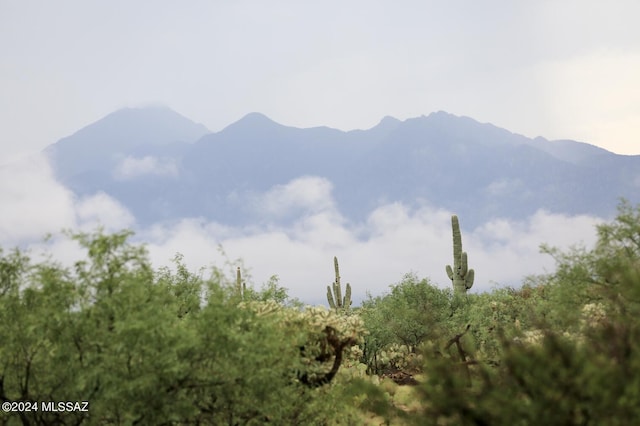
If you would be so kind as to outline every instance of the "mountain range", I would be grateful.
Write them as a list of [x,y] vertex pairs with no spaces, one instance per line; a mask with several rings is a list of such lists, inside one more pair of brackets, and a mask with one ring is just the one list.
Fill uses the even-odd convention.
[[619,155],[585,143],[568,140],[549,141],[541,137],[533,139],[465,117],[439,112],[402,121],[391,117],[384,117],[378,125],[366,130],[343,131],[326,127],[298,128],[281,125],[258,113],[251,113],[220,131],[213,132],[165,107],[121,109],[45,148],[57,178],[79,197],[104,191],[128,208],[141,226],[188,217],[200,217],[231,225],[248,225],[263,222],[265,214],[258,201],[261,194],[302,176],[318,176],[330,182],[337,207],[346,220],[356,223],[366,219],[368,213],[383,203],[399,202],[414,207],[426,205],[444,208],[457,213],[467,226],[475,226],[496,217],[522,219],[541,209],[554,213],[611,216],[621,196],[635,204],[640,202],[640,155],[630,156]]

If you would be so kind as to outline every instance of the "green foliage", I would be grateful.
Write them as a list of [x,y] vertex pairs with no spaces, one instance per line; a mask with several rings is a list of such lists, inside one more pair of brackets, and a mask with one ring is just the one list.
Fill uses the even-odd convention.
[[579,246],[564,252],[556,248],[543,245],[541,250],[556,259],[556,271],[552,274],[535,277],[536,282],[547,289],[546,321],[549,326],[574,331],[580,326],[582,308],[585,304],[594,303],[611,307],[612,303],[623,290],[620,284],[622,272],[635,268],[640,260],[640,206],[633,207],[624,199],[618,206],[618,214],[612,223],[603,223],[597,226],[598,239],[594,249],[589,249]]
[[[343,297],[337,259],[333,259],[337,278],[327,294],[332,309],[307,307],[289,296],[275,275],[257,291],[246,285],[236,261],[224,270],[214,269],[209,279],[189,271],[178,254],[172,267],[153,270],[144,247],[129,244],[130,231],[113,234],[69,234],[85,251],[85,257],[67,268],[49,260],[35,263],[22,251],[0,251],[0,399],[4,401],[90,401],[89,413],[48,412],[0,413],[1,424],[359,424],[482,425],[589,424],[625,425],[637,423],[640,413],[640,209],[623,201],[614,222],[598,225],[598,242],[592,250],[577,246],[566,252],[543,246],[558,262],[555,273],[528,278],[522,288],[499,288],[487,293],[465,294],[470,286],[443,290],[409,273],[386,294],[368,298],[359,309],[351,309],[349,284]],[[418,382],[416,387],[400,386],[392,381],[409,371]],[[462,256],[459,226],[454,226],[454,254],[459,240],[460,270],[466,270],[466,256]],[[466,303],[456,303],[462,293]]]
[[389,294],[366,300],[359,312],[364,321],[368,334],[365,338],[364,349],[364,360],[372,371],[378,373],[385,365],[385,357],[381,353],[388,346],[395,343],[406,346],[409,353],[415,353],[418,347],[423,341],[436,338],[445,333],[451,312],[451,291],[440,289],[433,285],[426,279],[420,280],[413,274],[407,274],[400,283],[392,286]]
[[[188,271],[177,255],[174,267],[153,271],[144,248],[127,243],[130,232],[111,234],[70,234],[85,250],[87,256],[68,269],[50,261],[34,264],[22,252],[0,253],[0,384],[0,400],[5,401],[89,401],[89,412],[60,413],[50,412],[0,413],[0,423],[52,424],[260,424],[268,421],[277,424],[335,424],[337,418],[348,418],[351,408],[343,397],[344,385],[325,386],[328,375],[336,365],[337,352],[332,342],[338,342],[341,350],[360,339],[361,329],[356,316],[347,321],[331,312],[286,307],[276,301],[262,302],[246,301],[239,305],[235,287],[227,285],[218,272],[207,280]],[[289,299],[275,283],[260,293],[247,292],[246,296],[284,301]],[[302,377],[318,385],[316,389],[302,383]],[[271,305],[272,314],[257,306]]]
[[455,333],[457,333],[468,324],[470,325],[469,334],[466,338],[468,342],[472,341],[475,348],[474,355],[476,360],[494,365],[500,362],[501,354],[501,338],[505,333],[511,337],[532,332],[541,323],[537,316],[545,312],[546,300],[546,292],[544,286],[534,287],[526,285],[519,289],[507,288],[494,289],[491,293],[468,294],[468,302],[459,306],[455,311],[449,321],[451,325],[449,339]]
[[349,283],[346,284],[345,296],[342,298],[342,292],[341,288],[339,267],[337,257],[334,257],[334,262],[335,278],[334,282],[331,286],[327,286],[327,299],[330,307],[337,310],[344,309],[349,309],[352,303],[351,296],[351,287]]
[[266,283],[264,283],[259,291],[254,291],[245,289],[245,294],[249,293],[249,296],[244,299],[246,300],[268,302],[273,302],[282,306],[286,306],[298,309],[302,309],[304,305],[301,301],[295,298],[291,298],[287,293],[287,289],[281,286],[279,282],[279,278],[277,275],[273,275]]
[[474,280],[474,270],[468,268],[467,253],[462,250],[462,240],[458,217],[456,215],[452,215],[451,219],[453,236],[453,250],[454,266],[446,265],[446,272],[453,285],[454,294],[459,295],[465,294],[472,287]]
[[[558,424],[598,424],[617,425],[636,424],[640,414],[640,302],[640,211],[623,202],[613,223],[598,226],[599,239],[594,249],[575,248],[567,252],[546,248],[558,261],[556,273],[536,278],[539,285],[524,287],[518,291],[509,290],[492,293],[491,298],[497,295],[496,305],[511,301],[506,307],[507,321],[514,316],[523,322],[509,332],[507,326],[499,329],[499,356],[496,363],[476,362],[466,364],[470,372],[472,387],[464,375],[453,373],[461,367],[460,359],[448,355],[432,357],[425,362],[426,381],[420,385],[425,411],[414,417],[416,424],[507,425]],[[527,318],[521,310],[532,301],[543,309],[532,310]]]
[[[637,372],[640,367],[638,340],[640,336],[637,325],[628,328],[609,321],[577,339],[547,330],[537,343],[518,343],[505,338],[499,366],[483,364],[471,366],[475,385],[469,389],[463,375],[450,373],[461,364],[450,358],[431,359],[426,363],[425,374],[430,379],[421,386],[427,411],[417,422],[421,424],[439,424],[444,423],[502,425],[565,424],[606,424],[617,425],[634,424],[640,415]],[[636,279],[634,286],[640,284]]]

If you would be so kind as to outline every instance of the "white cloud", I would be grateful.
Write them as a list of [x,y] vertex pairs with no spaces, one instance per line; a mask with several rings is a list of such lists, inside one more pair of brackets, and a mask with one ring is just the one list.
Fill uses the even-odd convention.
[[[358,303],[367,293],[381,294],[410,270],[444,287],[450,286],[444,267],[452,262],[451,212],[428,206],[414,210],[400,203],[380,205],[363,223],[351,223],[341,216],[332,195],[330,182],[320,178],[306,177],[271,189],[260,197],[265,203],[274,202],[274,217],[263,224],[249,227],[232,227],[198,218],[186,218],[176,223],[159,223],[137,232],[136,240],[147,244],[151,259],[156,266],[168,265],[177,252],[183,254],[187,266],[193,271],[213,265],[229,269],[219,251],[221,245],[229,259],[242,259],[251,272],[252,281],[257,287],[276,273],[290,293],[308,303],[325,303],[326,286],[333,281],[333,255],[339,258],[343,282],[352,283],[354,298]],[[476,273],[475,291],[489,290],[493,285],[519,285],[524,276],[554,269],[553,259],[538,252],[541,243],[563,247],[582,242],[588,246],[595,241],[595,225],[602,220],[588,216],[569,216],[540,211],[523,221],[496,219],[474,229],[465,228],[465,217],[460,218],[463,231],[463,246]],[[58,232],[63,226],[91,230],[99,223],[111,230],[134,226],[134,217],[114,199],[103,193],[76,200],[46,173],[46,163],[37,163],[30,166],[0,168],[3,177],[15,176],[23,178],[23,186],[9,185],[4,178],[0,187],[0,201],[17,200],[10,209],[0,209],[0,243],[5,246],[16,238],[38,240],[45,232]],[[69,264],[80,252],[76,245],[55,237],[49,244],[36,243],[31,246],[41,252],[47,246],[56,258]],[[278,222],[277,214],[295,212],[292,224],[284,225]],[[18,189],[28,184],[32,191],[26,199]]]
[[178,174],[178,168],[174,161],[169,159],[161,159],[151,156],[147,156],[140,158],[136,158],[128,155],[117,164],[114,173],[114,178],[121,180],[126,180],[135,178],[146,175],[176,177]]
[[467,237],[463,236],[463,244],[470,257],[470,263],[484,265],[476,270],[476,279],[480,278],[484,282],[493,282],[499,284],[514,284],[527,275],[549,272],[555,268],[553,259],[539,252],[540,245],[545,244],[564,249],[577,245],[592,246],[596,240],[595,226],[603,221],[599,218],[585,215],[571,216],[550,213],[540,210],[523,221],[513,221],[498,219],[487,223],[474,230]]
[[16,159],[10,163],[0,164],[0,242],[7,244],[15,244],[24,239],[42,238],[46,233],[73,226],[75,222],[75,215],[73,207],[74,197],[72,193],[54,179],[52,171],[45,157],[39,153]]
[[103,226],[106,230],[117,231],[123,229],[132,227],[135,222],[133,215],[123,206],[116,200],[103,192],[99,192],[91,196],[83,198],[76,205],[76,213],[82,229],[89,231],[94,229],[98,226]]
[[[361,300],[367,291],[377,295],[386,291],[389,285],[399,281],[405,273],[412,271],[442,286],[450,286],[444,267],[452,262],[451,212],[429,207],[413,210],[399,203],[381,205],[372,212],[364,223],[350,224],[334,210],[301,214],[292,226],[268,224],[260,228],[232,228],[203,220],[187,219],[174,226],[156,225],[151,232],[141,235],[143,240],[152,241],[148,247],[155,263],[167,262],[177,251],[185,255],[185,260],[192,269],[222,262],[217,247],[222,246],[230,259],[242,259],[251,270],[254,282],[258,285],[277,273],[292,295],[313,303],[324,303],[326,287],[333,279],[332,257],[338,255],[343,281],[352,283],[355,299]],[[460,218],[463,229],[463,248],[469,255],[470,266],[476,270],[475,291],[488,290],[495,285],[519,285],[525,276],[552,270],[554,260],[538,251],[541,243],[564,248],[582,242],[588,246],[595,241],[595,225],[602,220],[588,215],[572,217],[540,211],[523,221],[497,219],[472,230],[464,228],[464,218]],[[323,193],[313,204],[327,206],[333,203],[330,193]]]
[[313,176],[304,176],[295,179],[284,185],[276,185],[267,192],[256,197],[254,203],[258,212],[272,216],[281,217],[293,213],[302,211],[313,212],[331,210],[335,208],[334,202],[331,196],[332,186],[331,182],[324,178]]
[[[275,273],[280,276],[282,284],[290,289],[291,294],[311,303],[324,303],[326,287],[333,279],[332,257],[338,255],[343,281],[352,283],[355,299],[361,300],[367,291],[375,295],[388,290],[388,286],[400,280],[405,273],[412,271],[444,287],[450,286],[444,265],[452,263],[452,243],[450,212],[429,208],[412,211],[400,204],[384,205],[372,212],[367,222],[358,227],[322,214],[302,218],[291,227],[242,230],[229,228],[199,220],[185,220],[173,227],[155,228],[155,241],[148,245],[155,263],[167,262],[177,252],[184,254],[187,264],[193,269],[222,262],[217,246],[221,245],[230,259],[241,258],[250,269],[255,283],[259,285]],[[539,211],[525,221],[515,222],[502,219],[488,223],[474,230],[465,229],[462,217],[464,251],[468,251],[470,266],[476,270],[475,291],[489,290],[495,285],[519,285],[525,276],[553,270],[553,259],[538,252],[541,243],[566,248],[575,243],[583,242],[588,245],[595,241],[595,225],[601,220],[587,216],[572,217]]]
[[494,196],[503,196],[507,195],[512,194],[522,189],[523,185],[522,181],[518,179],[508,179],[504,178],[492,182],[484,189],[488,194]]
[[113,198],[102,192],[79,199],[69,190],[56,180],[46,157],[42,154],[34,154],[16,159],[12,162],[0,165],[0,244],[4,247],[18,245],[43,238],[46,234],[59,232],[63,229],[93,230],[99,225],[110,231],[130,227],[135,223],[131,213]]

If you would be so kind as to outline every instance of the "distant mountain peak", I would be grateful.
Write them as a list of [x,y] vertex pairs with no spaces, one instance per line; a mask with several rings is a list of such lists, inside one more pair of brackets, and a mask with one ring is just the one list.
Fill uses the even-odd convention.
[[168,120],[174,123],[179,122],[184,125],[186,122],[190,125],[199,127],[202,132],[208,133],[209,131],[203,124],[196,123],[179,113],[168,107],[160,105],[153,105],[142,107],[125,107],[117,110],[109,114],[97,121],[87,127],[95,126],[132,124],[143,126],[157,123]]
[[150,106],[146,107],[132,108],[128,107],[117,110],[94,122],[84,127],[70,136],[63,139],[58,143],[72,139],[88,139],[106,142],[110,138],[113,143],[127,145],[139,142],[158,144],[170,142],[193,142],[205,134],[211,133],[203,124],[196,123],[167,107],[161,106]]
[[267,116],[259,112],[250,112],[243,117],[234,124],[242,123],[244,125],[280,125],[280,124],[271,119]]
[[250,120],[264,120],[274,122],[269,117],[262,113],[254,111],[247,114],[240,120],[244,120],[246,119]]
[[439,110],[430,113],[429,116],[438,117],[457,117],[457,116],[453,114],[443,110]]
[[383,126],[396,125],[402,122],[398,119],[392,116],[386,115],[388,116],[383,117],[381,121],[379,122],[378,126]]
[[121,115],[148,113],[160,112],[161,113],[168,113],[179,114],[167,106],[161,105],[156,104],[154,105],[143,106],[131,107],[123,107],[114,111],[106,116],[105,117]]
[[265,134],[287,127],[274,121],[262,113],[256,112],[251,112],[244,116],[240,119],[224,128],[220,133],[225,134],[235,133],[241,135]]
[[387,134],[392,131],[399,127],[402,123],[402,121],[394,117],[390,116],[386,116],[381,119],[379,123],[371,129],[375,132],[379,134]]
[[210,132],[204,125],[196,123],[167,107],[159,106],[136,108],[122,108],[86,126],[44,149],[50,157],[61,159],[56,162],[56,174],[63,179],[89,171],[102,170],[109,170],[119,158],[127,156],[144,147],[160,147],[183,143],[193,143]]

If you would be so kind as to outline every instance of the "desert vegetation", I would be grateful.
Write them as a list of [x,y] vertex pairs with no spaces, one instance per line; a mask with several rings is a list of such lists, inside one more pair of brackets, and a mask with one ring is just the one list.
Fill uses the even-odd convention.
[[335,280],[327,289],[328,307],[311,307],[291,298],[275,277],[258,289],[244,284],[241,269],[189,271],[178,255],[172,268],[153,269],[144,247],[130,243],[131,233],[69,233],[86,251],[86,257],[68,268],[52,260],[33,262],[26,251],[3,248],[0,255],[0,399],[4,402],[88,401],[88,410],[0,412],[2,424],[121,424],[194,425],[198,424],[403,425],[532,425],[536,424],[617,425],[635,424],[640,416],[640,207],[621,201],[615,220],[598,226],[598,241],[594,248],[575,247],[567,252],[543,246],[542,250],[557,260],[555,272],[525,278],[519,288],[496,288],[488,293],[470,293],[473,275],[461,246],[458,218],[453,219],[454,263],[446,268],[453,286],[442,289],[426,279],[409,273],[382,295],[370,295],[357,307],[351,303],[351,284],[342,285],[338,260],[334,258]]

